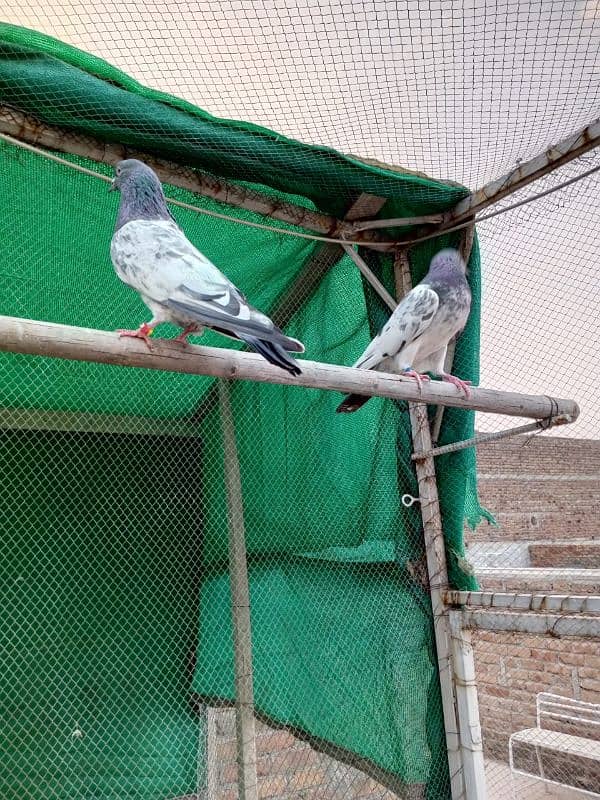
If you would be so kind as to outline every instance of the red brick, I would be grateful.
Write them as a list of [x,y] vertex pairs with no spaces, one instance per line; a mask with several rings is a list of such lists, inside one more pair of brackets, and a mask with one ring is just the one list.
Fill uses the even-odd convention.
[[596,680],[600,679],[600,674],[598,670],[594,668],[583,666],[578,671],[581,678],[586,678],[596,679]]
[[326,775],[325,769],[315,768],[317,769],[308,769],[295,772],[289,779],[289,789],[302,789],[321,785],[325,781]]
[[235,763],[229,763],[225,764],[221,764],[219,767],[219,779],[221,784],[224,785],[236,782],[238,777],[238,765]]
[[586,662],[586,657],[584,654],[573,652],[565,652],[558,655],[561,662],[569,665],[578,666],[583,666]]
[[237,787],[227,787],[220,790],[219,789],[218,800],[238,800],[239,796]]
[[321,755],[308,746],[302,747],[290,748],[282,751],[272,756],[272,768],[274,773],[287,772],[298,769],[305,769],[310,765],[317,764],[321,761]]
[[237,745],[235,740],[217,741],[216,749],[217,751],[217,757],[220,762],[235,761],[237,754]]
[[257,765],[257,776],[266,776],[279,771],[274,769],[273,768],[273,761],[272,756],[268,755],[266,756],[262,756],[257,758],[256,767]]
[[287,781],[286,781],[285,777],[279,776],[274,776],[270,777],[265,777],[259,780],[258,785],[258,792],[259,798],[272,798],[286,790]]
[[489,693],[497,697],[508,698],[510,695],[509,689],[502,687],[495,686],[491,686],[487,689]]
[[292,746],[297,743],[296,739],[290,732],[283,730],[272,730],[272,731],[258,735],[256,740],[257,752],[272,752],[281,750]]

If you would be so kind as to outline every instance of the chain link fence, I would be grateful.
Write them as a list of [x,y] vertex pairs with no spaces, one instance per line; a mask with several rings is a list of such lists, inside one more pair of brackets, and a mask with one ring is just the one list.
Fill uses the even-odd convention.
[[[222,416],[214,381],[203,377],[1,354],[0,446],[3,619],[0,644],[0,796],[9,800],[233,800],[239,796],[234,674]],[[375,398],[353,417],[336,416],[333,392],[235,382],[230,391],[240,469],[250,591],[258,795],[275,800],[359,798],[447,800],[450,786],[420,509],[401,505],[402,494],[417,497],[407,404]],[[374,194],[389,190],[378,164],[396,164],[476,188],[591,121],[598,109],[598,3],[588,2],[466,3],[354,2],[167,3],[17,4],[4,0],[2,20],[50,35],[100,57],[147,85],[222,116],[267,126],[287,136],[370,160]],[[481,386],[576,399],[583,411],[575,425],[478,449],[479,501],[488,513],[477,527],[465,526],[466,554],[459,541],[462,517],[480,521],[473,452],[437,459],[452,575],[464,587],[503,594],[596,595],[600,584],[598,398],[598,182],[596,174],[478,225],[471,280],[481,291]],[[587,613],[561,612],[560,635],[548,610],[548,630],[473,630],[472,634],[489,799],[581,796],[598,790],[599,640],[581,634]],[[145,312],[137,296],[117,283],[107,258],[115,207],[97,180],[3,142],[0,151],[3,174],[3,314],[110,330],[141,322]],[[170,185],[169,196],[237,219],[219,220],[181,208],[173,211],[188,236],[236,282],[256,306],[274,315],[291,335],[304,335],[308,358],[350,365],[388,313],[339,248],[290,236],[291,225],[274,221],[281,231],[242,227],[238,220],[264,225],[264,217]],[[149,120],[132,104],[131,117],[147,135],[146,146],[192,170],[208,160],[210,178],[228,180],[248,197],[324,211],[315,198],[340,194],[326,211],[341,217],[349,205],[334,153],[325,151],[322,170],[306,177],[313,193],[272,188],[307,164],[301,150],[266,185],[242,171],[253,155],[240,138],[227,157],[214,154],[197,128],[174,127],[188,107],[167,103],[169,117]],[[88,143],[72,121],[88,116],[99,130],[123,112],[107,98],[92,107],[80,92],[82,76],[98,75],[83,56],[72,57],[83,73],[71,83],[51,82],[52,60],[23,79],[25,58],[9,29],[3,29],[1,102],[27,115],[25,96],[40,94],[47,120]],[[504,207],[558,185],[600,164],[592,152],[504,201]],[[403,201],[451,207],[465,191],[424,180],[417,193],[398,186]],[[474,422],[460,411],[445,411],[440,443],[465,438]],[[475,430],[492,433],[515,424],[514,419],[477,414]],[[477,378],[473,349],[461,344],[453,370]],[[371,258],[368,263],[391,292],[394,287],[391,258]],[[71,163],[108,175],[108,168],[72,149]],[[414,278],[437,247],[437,242],[414,255]],[[562,698],[539,720],[540,692]],[[310,262],[318,278],[288,288]],[[125,76],[106,72],[107,87],[126,86]],[[229,156],[237,158],[239,174],[222,172]],[[224,344],[210,333],[200,343]]]

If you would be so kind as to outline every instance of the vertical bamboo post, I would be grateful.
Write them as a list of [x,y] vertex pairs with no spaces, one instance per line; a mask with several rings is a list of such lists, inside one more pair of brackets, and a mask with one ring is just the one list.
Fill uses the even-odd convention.
[[[449,612],[444,593],[449,588],[445,548],[433,456],[416,460],[416,465],[434,628],[451,786],[451,800],[485,800],[485,781],[474,673],[472,648],[461,646],[460,631],[452,633]],[[414,454],[424,453],[432,449],[432,443],[426,403],[409,403]],[[395,263],[396,292],[406,294],[412,286],[407,250],[397,252]],[[464,677],[467,673],[471,679],[467,693],[464,686]],[[457,671],[455,661],[459,654],[462,660]]]
[[240,800],[258,800],[253,685],[252,651],[250,607],[241,480],[235,435],[235,426],[231,407],[229,384],[226,380],[219,380],[219,393],[224,449],[224,467],[228,517],[229,541],[229,557],[234,643],[234,668],[235,672],[238,779]]
[[[448,611],[442,594],[449,588],[446,559],[433,456],[416,462],[416,468],[430,591],[441,693],[447,751],[451,783],[451,800],[465,800],[463,769],[456,704],[456,697],[451,652],[451,638]],[[410,402],[409,406],[414,454],[432,449],[426,404]]]

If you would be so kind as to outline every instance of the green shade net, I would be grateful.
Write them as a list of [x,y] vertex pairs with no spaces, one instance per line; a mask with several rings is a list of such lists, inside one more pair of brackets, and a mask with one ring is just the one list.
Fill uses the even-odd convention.
[[[5,800],[143,797],[154,800],[187,793],[195,784],[199,721],[189,703],[189,658],[194,646],[197,615],[197,583],[194,564],[198,557],[199,500],[198,445],[194,439],[36,431],[0,431],[0,463],[3,470],[0,545],[2,617],[0,648],[0,796]],[[138,459],[155,459],[159,453],[165,471],[152,477],[135,469]],[[194,468],[198,475],[196,486],[188,484]],[[177,594],[163,576],[177,582]]]
[[[228,565],[228,536],[220,414],[210,378],[4,354],[0,358],[0,406],[44,429],[49,413],[110,415],[117,428],[134,419],[147,439],[128,437],[126,471],[142,470],[151,479],[135,481],[127,501],[111,465],[120,445],[114,438],[68,440],[34,434],[0,458],[0,468],[9,475],[8,510],[31,484],[30,460],[55,458],[54,475],[92,463],[94,475],[113,474],[112,499],[124,509],[147,509],[130,515],[127,531],[117,536],[118,520],[91,511],[75,522],[68,501],[70,485],[36,475],[47,502],[43,514],[4,517],[5,562],[11,570],[42,569],[52,613],[29,583],[19,598],[7,589],[0,700],[13,719],[0,759],[6,796],[40,800],[52,797],[92,797],[171,798],[197,789],[201,720],[189,710],[193,692],[209,702],[234,700]],[[406,404],[375,398],[354,415],[335,415],[339,394],[238,381],[230,387],[241,470],[251,588],[256,710],[352,763],[358,758],[391,787],[423,786],[429,799],[450,797],[429,598],[413,573],[424,554],[419,509],[400,504],[401,494],[417,495]],[[410,216],[445,211],[466,194],[465,189],[412,174],[372,166],[323,148],[307,146],[246,123],[218,120],[180,100],[143,87],[105,62],[34,32],[0,24],[0,101],[44,121],[107,142],[121,143],[223,177],[271,197],[341,216],[363,191],[387,198],[382,216]],[[136,294],[116,280],[108,253],[118,200],[100,180],[2,142],[1,282],[4,314],[103,329],[139,326],[148,313]],[[209,211],[226,212],[230,221],[175,207],[172,211],[190,239],[232,279],[258,308],[272,312],[294,280],[320,254],[322,243],[237,224],[236,220],[264,223],[260,216],[167,185],[167,195]],[[346,255],[328,271],[316,290],[295,308],[286,331],[304,341],[308,359],[351,365],[388,314]],[[461,451],[437,459],[438,483],[451,582],[456,588],[476,588],[464,568],[463,517],[479,517],[473,451]],[[105,575],[101,610],[96,585],[90,586],[88,609],[67,631],[52,621],[84,601],[71,587],[82,569],[65,548],[74,523],[80,538],[80,558],[90,557],[99,541],[114,542],[98,555]],[[480,290],[479,251],[475,243],[469,265],[474,310],[456,351],[455,370],[462,378],[478,381]],[[473,413],[447,408],[438,442],[444,444],[473,435]],[[450,234],[411,250],[412,279],[419,281],[437,249],[458,244],[459,234]],[[110,705],[116,722],[95,738],[69,739],[74,727]],[[85,658],[89,640],[98,643],[92,671],[101,690],[91,698],[85,676],[64,662],[68,651]],[[130,579],[141,593],[120,583],[121,535],[145,552]],[[391,257],[363,251],[376,275],[393,291]],[[46,740],[34,759],[21,738],[42,713],[49,721],[35,735]],[[173,442],[184,429],[202,448],[201,466]],[[97,654],[113,642],[127,643],[127,667]],[[186,587],[176,613],[162,595],[161,585]],[[36,658],[40,630],[62,666]],[[46,536],[45,517],[54,506],[64,511],[53,537]],[[142,604],[147,616],[142,633],[127,622]],[[150,517],[172,503],[172,516],[157,528]],[[71,162],[109,175],[103,165],[70,155]],[[209,332],[201,343],[230,347],[236,344]],[[190,486],[201,480],[201,502],[191,499]],[[163,454],[171,447],[177,456],[169,469]],[[44,543],[31,552],[25,539]],[[121,680],[123,668],[137,686]],[[157,434],[168,425],[173,439]],[[198,549],[184,549],[191,536]]]

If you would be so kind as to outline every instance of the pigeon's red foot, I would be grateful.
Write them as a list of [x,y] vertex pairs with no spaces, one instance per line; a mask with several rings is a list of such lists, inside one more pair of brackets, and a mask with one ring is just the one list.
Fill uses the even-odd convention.
[[418,384],[419,391],[420,393],[423,381],[430,381],[430,377],[426,374],[419,373],[414,370],[410,369],[406,369],[402,371],[402,375],[406,377],[413,378]]
[[450,383],[457,387],[461,391],[462,391],[467,399],[471,396],[470,388],[471,382],[469,381],[464,381],[461,379],[448,373],[442,373],[442,380]]
[[143,323],[138,330],[134,330],[120,329],[116,331],[120,337],[138,338],[143,340],[149,349],[152,349],[150,338],[153,332],[154,328],[150,327],[148,323]]
[[198,326],[192,324],[183,329],[181,334],[176,337],[173,341],[181,344],[184,346],[188,344],[187,337],[193,333],[198,331]]

